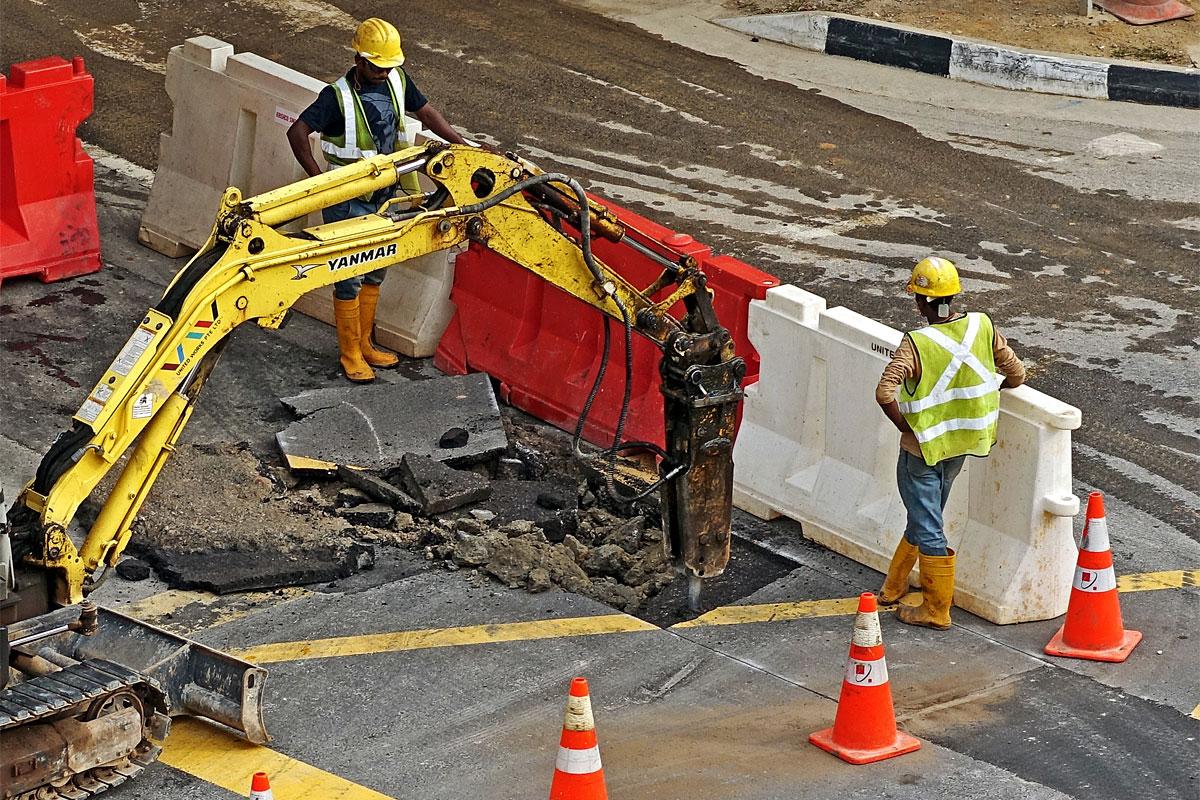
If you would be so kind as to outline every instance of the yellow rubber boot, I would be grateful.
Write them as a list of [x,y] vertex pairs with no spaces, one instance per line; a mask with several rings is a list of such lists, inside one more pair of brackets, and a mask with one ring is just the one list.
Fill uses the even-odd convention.
[[906,624],[945,630],[951,627],[950,609],[953,599],[955,563],[955,551],[949,549],[949,556],[934,556],[920,555],[920,580],[923,602],[917,607],[901,606],[898,610],[897,615],[900,621]]
[[358,383],[368,383],[375,380],[374,372],[364,359],[361,348],[360,318],[359,299],[341,300],[334,298],[335,321],[340,355],[340,363],[344,374],[350,381]]
[[376,285],[363,284],[358,298],[361,339],[360,344],[363,359],[372,367],[383,368],[392,368],[398,365],[399,359],[395,354],[375,348],[371,340],[374,327],[376,311],[380,293],[380,287]]
[[919,549],[908,542],[906,538],[902,537],[892,558],[885,581],[877,596],[879,604],[889,606],[898,602],[909,591],[909,575],[918,558]]

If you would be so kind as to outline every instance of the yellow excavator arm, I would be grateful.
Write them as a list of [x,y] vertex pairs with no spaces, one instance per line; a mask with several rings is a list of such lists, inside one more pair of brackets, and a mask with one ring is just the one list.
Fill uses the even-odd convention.
[[[666,450],[658,452],[666,547],[695,580],[721,573],[729,559],[733,431],[744,363],[734,355],[732,336],[716,321],[704,275],[691,258],[670,258],[651,248],[565,175],[544,173],[525,161],[469,147],[431,144],[365,160],[246,200],[235,187],[226,190],[209,241],[171,282],[159,303],[149,309],[75,415],[73,428],[60,434],[17,504],[36,518],[36,541],[24,561],[49,573],[49,606],[77,604],[89,593],[98,569],[114,566],[128,542],[134,518],[188,419],[198,394],[233,329],[250,320],[267,329],[279,327],[294,302],[313,289],[471,241],[492,249],[622,324],[627,341],[633,331],[651,339],[663,350]],[[394,198],[377,213],[289,233],[280,228],[324,207],[399,185],[401,177],[414,172],[427,178],[433,191]],[[636,287],[591,255],[593,235],[632,246],[664,267],[652,285]],[[82,545],[77,548],[66,532],[80,504],[132,445],[134,450]],[[686,313],[678,319],[667,311],[682,301]]]

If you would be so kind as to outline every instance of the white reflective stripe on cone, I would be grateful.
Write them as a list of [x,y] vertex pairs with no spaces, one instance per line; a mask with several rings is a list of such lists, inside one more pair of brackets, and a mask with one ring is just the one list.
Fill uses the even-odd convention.
[[852,639],[854,645],[862,647],[872,647],[882,645],[881,629],[877,612],[861,612],[856,617]]
[[1110,544],[1106,518],[1087,519],[1080,549],[1092,552],[1104,552],[1110,550]]
[[1098,593],[1116,590],[1117,584],[1114,570],[1112,566],[1101,569],[1090,569],[1077,566],[1073,583],[1073,588],[1080,591]]
[[888,674],[886,662],[884,658],[866,661],[850,658],[847,662],[845,680],[849,684],[859,686],[880,686],[888,683]]
[[564,729],[574,731],[590,731],[595,729],[594,719],[589,696],[579,696],[569,695],[564,718]]
[[572,749],[560,746],[556,759],[556,769],[561,772],[572,774],[589,774],[599,771],[602,767],[598,746],[594,746],[587,749]]

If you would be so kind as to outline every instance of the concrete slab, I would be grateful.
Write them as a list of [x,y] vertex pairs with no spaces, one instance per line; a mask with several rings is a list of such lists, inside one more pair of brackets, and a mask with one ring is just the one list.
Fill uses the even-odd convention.
[[[460,464],[479,462],[506,449],[508,444],[489,377],[484,373],[414,381],[402,381],[365,387],[337,387],[310,390],[280,401],[303,417],[276,435],[279,446],[291,465],[314,462],[350,465],[366,469],[385,470],[397,467],[406,451]],[[469,435],[463,447],[445,448],[439,444],[444,433],[454,427],[466,429]]]
[[[961,627],[943,633],[909,627],[896,622],[888,612],[880,614],[893,696],[898,712],[946,702],[973,692],[982,682],[999,682],[1041,666],[1040,660],[1002,646]],[[677,634],[699,644],[722,651],[831,699],[838,696],[853,627],[853,616],[839,615],[747,624],[675,628]],[[811,570],[798,570],[736,604],[776,603],[811,599],[813,587],[823,580]],[[846,597],[859,593],[842,590],[839,596]],[[931,652],[939,653],[939,658],[929,658]]]
[[[1156,703],[1166,704],[1184,714],[1189,714],[1200,705],[1200,688],[1192,668],[1183,666],[1200,664],[1200,636],[1194,623],[1200,619],[1200,589],[1187,589],[1121,593],[1120,601],[1125,628],[1142,631],[1144,638],[1124,663],[1115,664],[1042,656],[1056,667],[1091,679],[1105,686],[1121,690]],[[956,613],[956,623],[997,642],[1036,656],[1063,623],[1063,619],[1013,626],[995,626],[968,616],[960,618]]]
[[[1066,670],[1045,667],[1024,674],[1017,680],[984,692],[962,703],[933,710],[907,720],[911,731],[941,744],[1006,768],[1019,775],[1075,796],[1107,800],[1142,798],[1161,800],[1190,800],[1195,797],[1200,774],[1200,744],[1196,722],[1165,706],[1134,697]],[[1144,747],[1149,737],[1154,747]]]
[[[267,687],[267,717],[280,751],[395,797],[448,798],[531,797],[546,793],[551,775],[567,685],[574,674],[588,675],[610,794],[621,798],[703,797],[707,800],[751,800],[886,796],[900,800],[945,796],[976,798],[1059,798],[1063,795],[1013,778],[988,765],[930,744],[912,756],[855,769],[806,744],[807,733],[830,723],[835,704],[768,672],[662,630],[632,633],[420,650],[273,664]],[[533,614],[551,617],[608,614],[609,608],[565,592],[534,596],[425,575],[350,596],[307,598],[239,620],[200,635],[209,644],[232,647],[310,635],[341,635],[527,619]]]

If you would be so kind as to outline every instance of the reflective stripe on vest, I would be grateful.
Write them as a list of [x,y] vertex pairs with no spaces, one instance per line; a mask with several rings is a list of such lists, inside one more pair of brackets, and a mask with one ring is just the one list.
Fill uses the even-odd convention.
[[[994,373],[993,330],[990,320],[981,313],[970,313],[952,323],[926,327],[909,334],[921,361],[922,377],[911,394],[906,386],[901,386],[899,408],[913,430],[927,464],[933,465],[945,459],[967,454],[986,456],[995,440],[999,411],[999,388],[1004,378]],[[947,333],[963,337],[958,342]]]
[[[377,155],[376,144],[371,134],[363,109],[346,76],[342,76],[332,84],[342,110],[344,121],[344,131],[340,137],[321,136],[321,149],[329,163],[340,166]],[[402,105],[405,92],[404,78],[398,69],[389,70],[387,77],[396,117],[398,142],[405,139],[405,119]]]

